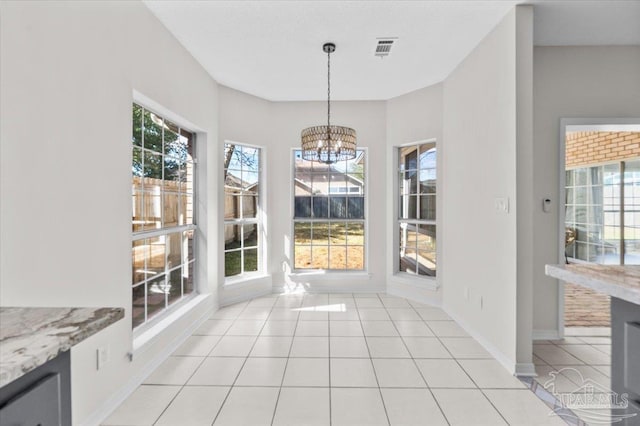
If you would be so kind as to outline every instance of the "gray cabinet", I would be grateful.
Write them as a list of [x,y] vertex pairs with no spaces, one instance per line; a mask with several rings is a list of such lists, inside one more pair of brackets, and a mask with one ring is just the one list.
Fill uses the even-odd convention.
[[0,426],[71,426],[70,377],[70,355],[67,351],[0,389]]

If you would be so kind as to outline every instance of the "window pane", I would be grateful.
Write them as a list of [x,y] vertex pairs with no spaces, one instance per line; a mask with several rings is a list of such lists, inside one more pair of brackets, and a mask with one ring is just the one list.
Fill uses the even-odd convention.
[[225,250],[235,249],[241,247],[241,225],[225,224]]
[[[256,148],[244,146],[241,146],[241,153],[243,161],[242,165],[242,169],[247,171],[254,172],[259,172],[259,154],[260,150]],[[257,179],[254,181],[257,182]]]
[[404,248],[400,250],[400,260],[399,262],[401,271],[410,273],[417,274],[417,251],[413,248]]
[[194,268],[195,262],[190,262],[189,264],[183,267],[183,292],[185,295],[194,292]]
[[132,126],[132,142],[134,146],[142,146],[142,119],[143,109],[139,106],[133,103]]
[[251,195],[246,195],[242,197],[242,208],[243,212],[242,218],[256,218],[258,211],[258,197]]
[[321,174],[315,173],[311,174],[312,182],[313,195],[329,195],[329,175],[325,172]]
[[163,119],[149,111],[145,110],[143,122],[144,126],[144,148],[160,153],[162,152],[162,133]]
[[312,252],[311,267],[314,269],[328,269],[328,246],[318,246],[320,247],[312,246]]
[[328,198],[323,196],[314,196],[312,198],[313,218],[329,218],[329,205]]
[[431,276],[435,276],[435,271],[436,265],[435,260],[435,251],[419,251],[417,259],[419,264],[418,267],[418,273],[421,275]]
[[364,219],[364,197],[357,197],[359,196],[354,197],[352,196],[347,198],[348,208],[348,217],[351,219]]
[[143,150],[134,146],[132,154],[132,172],[134,185],[139,189],[142,189],[142,182],[141,178],[143,177],[143,166],[144,168],[143,159]]
[[294,245],[305,244],[311,244],[311,238],[312,227],[311,222],[295,222],[294,225]]
[[347,253],[347,269],[356,270],[364,270],[364,246],[352,246],[350,245],[346,247]]
[[418,225],[417,241],[419,250],[436,251],[436,225]]
[[145,263],[144,240],[140,240],[136,241],[133,241],[132,254],[132,284],[138,283],[144,280],[146,275],[145,272]]
[[145,248],[146,268],[147,274],[151,277],[157,276],[165,272],[165,256],[166,252],[165,241],[166,237],[160,235],[159,237],[149,238],[145,240]]
[[163,197],[163,211],[164,227],[168,227],[177,226],[179,222],[178,218],[179,208],[179,192],[164,192]]
[[135,190],[133,191],[132,208],[132,232],[138,232],[143,230],[145,221],[143,215],[143,201],[144,199],[142,191]]
[[245,192],[257,194],[258,192],[258,184],[259,174],[256,170],[256,172],[246,170],[242,170],[242,187]]
[[329,245],[329,222],[314,222],[312,225],[312,240],[313,238],[312,245]]
[[257,224],[249,224],[243,226],[243,247],[247,248],[252,247],[256,247],[258,244],[258,229]]
[[161,200],[160,191],[154,192],[145,191],[143,194],[143,210],[142,225],[144,230],[148,230],[161,228]]
[[165,154],[163,168],[164,166],[164,175],[163,179],[165,180],[164,184],[166,189],[174,191],[179,191],[179,183],[184,172],[186,165],[185,163],[174,158],[166,155]]
[[307,269],[311,267],[311,246],[306,246],[294,245],[294,264],[295,269]]
[[181,263],[186,263],[190,261],[194,260],[194,232],[195,231],[192,230],[183,232],[183,246],[182,250],[183,262]]
[[237,275],[243,271],[241,269],[242,267],[241,250],[233,250],[235,251],[225,252],[225,277]]
[[152,180],[145,180],[145,185],[148,183],[152,185],[158,185],[159,187],[162,185],[163,165],[162,155],[160,154],[148,151],[144,151],[144,165],[143,172],[144,176]]
[[364,223],[347,223],[347,244],[352,245],[364,245]]
[[400,214],[400,218],[405,219],[417,219],[417,196],[413,195],[407,196],[400,197],[400,206],[399,210]]
[[182,297],[182,269],[181,267],[169,272],[167,283],[167,287],[168,303],[170,304],[178,300]]
[[244,272],[254,272],[258,270],[258,249],[249,249],[244,251]]
[[194,217],[193,200],[193,196],[181,196],[182,200],[180,205],[181,209],[179,220],[180,225],[190,225],[194,224]]
[[180,150],[179,152],[180,141],[178,133],[179,131],[178,126],[172,123],[167,120],[164,120],[164,131],[163,140],[164,152],[165,154],[177,157],[179,156]]
[[240,209],[241,197],[235,194],[238,194],[234,192],[229,192],[225,191],[225,219],[241,219],[241,207]]
[[346,245],[346,223],[332,223],[329,227],[329,232],[330,244],[335,245]]
[[312,198],[309,196],[300,196],[296,195],[294,199],[294,218],[312,218],[311,209],[311,204]]
[[182,233],[173,233],[166,236],[167,263],[167,269],[172,269],[182,263],[181,260]]
[[165,275],[149,280],[147,286],[147,319],[151,318],[166,307],[166,288]]
[[132,288],[132,318],[133,328],[145,322],[145,283]]
[[342,197],[330,196],[330,218],[347,219],[347,210],[346,197]]
[[436,195],[420,195],[420,218],[427,220],[436,220]]
[[345,246],[331,246],[329,252],[329,269],[347,269],[346,265],[347,249]]

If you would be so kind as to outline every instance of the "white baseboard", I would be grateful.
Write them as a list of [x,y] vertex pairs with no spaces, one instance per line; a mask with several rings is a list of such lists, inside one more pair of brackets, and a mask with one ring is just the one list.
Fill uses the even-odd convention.
[[521,377],[536,377],[537,375],[536,371],[535,370],[535,365],[532,363],[517,363],[515,366],[515,375]]
[[543,330],[537,329],[539,330],[533,330],[532,333],[532,339],[533,341],[542,340],[560,340],[561,338],[560,334],[559,334],[558,330]]
[[269,289],[264,289],[246,294],[242,294],[234,297],[230,297],[223,299],[220,303],[220,307],[225,307],[237,303],[246,301],[255,298],[267,295],[273,293],[273,291],[270,287]]
[[211,312],[206,311],[203,315],[182,331],[173,341],[157,354],[145,365],[134,374],[127,383],[123,386],[110,397],[86,419],[82,426],[98,426],[137,389],[150,374],[157,368],[190,336],[195,332],[197,328],[201,325],[211,316]]
[[442,307],[442,301],[439,293],[430,288],[422,288],[415,286],[410,286],[403,283],[393,282],[388,282],[386,293],[390,295],[405,298],[420,303],[437,307]]
[[472,337],[494,358],[504,366],[510,374],[516,374],[516,363],[507,356],[481,335],[477,332],[464,321],[444,307],[443,310],[453,319]]

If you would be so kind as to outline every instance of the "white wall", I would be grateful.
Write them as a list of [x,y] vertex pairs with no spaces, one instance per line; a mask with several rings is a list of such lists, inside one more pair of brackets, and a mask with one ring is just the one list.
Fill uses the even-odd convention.
[[560,118],[607,118],[640,117],[640,46],[603,46],[598,47],[535,47],[534,52],[534,201],[538,202],[547,196],[554,202],[550,214],[535,209],[534,220],[534,248],[533,269],[535,286],[534,299],[534,335],[541,338],[557,338],[558,326],[558,282],[544,275],[544,264],[559,262],[558,244],[559,209],[562,205],[559,195],[559,159]]
[[[217,228],[206,230],[208,224],[218,222],[215,204],[218,190],[211,179],[218,174],[218,161],[211,161],[206,144],[217,144],[217,85],[141,2],[2,2],[0,38],[1,72],[0,80],[2,123],[0,128],[1,176],[0,299],[3,306],[115,306],[127,309],[124,319],[72,349],[72,391],[74,424],[84,424],[93,412],[137,376],[186,329],[214,306],[214,297],[177,322],[130,361],[126,356],[132,345],[131,318],[131,106],[135,89],[199,129],[200,197],[198,210],[203,228],[199,244],[201,291],[215,294],[217,263],[206,261],[215,255],[206,251],[206,239],[218,241]],[[99,371],[95,369],[95,348],[109,344],[112,361]]]
[[[295,276],[281,270],[283,262],[287,263],[289,271],[293,264],[290,258],[292,240],[291,149],[300,147],[300,133],[303,128],[323,123],[326,118],[326,102],[271,102],[228,88],[220,86],[220,139],[261,146],[265,147],[266,158],[267,192],[267,233],[269,237],[267,270],[276,291],[300,286],[309,291],[384,291],[386,269],[385,234],[383,230],[386,226],[386,175],[379,170],[385,170],[385,136],[386,110],[384,101],[348,102],[332,102],[332,122],[356,128],[358,136],[358,146],[368,148],[368,190],[367,194],[368,210],[368,273]],[[267,287],[268,280],[257,280],[245,286],[244,295],[262,291]],[[224,287],[223,294],[235,297],[240,293],[234,289],[235,285]]]
[[[518,116],[522,111],[518,96],[526,96],[526,85],[532,85],[523,67],[531,66],[531,49],[516,49],[531,42],[530,30],[532,15],[530,7],[517,7],[509,12],[444,82],[444,107],[443,178],[446,189],[443,195],[443,246],[441,267],[446,281],[443,286],[443,306],[457,320],[512,372],[518,363],[526,360],[517,360],[518,282],[518,236],[521,202],[527,193],[518,193],[520,174],[517,169],[521,146],[527,143],[527,119]],[[509,213],[496,211],[494,204],[496,197],[509,199]]]
[[[442,270],[438,267],[436,279],[409,278],[395,273],[396,264],[394,260],[398,255],[398,250],[394,243],[397,228],[394,219],[397,214],[394,208],[397,204],[397,199],[394,195],[394,182],[393,177],[397,169],[397,165],[394,160],[394,152],[397,146],[424,140],[435,138],[437,149],[438,178],[437,189],[438,199],[436,215],[438,224],[437,230],[438,234],[437,243],[439,252],[442,236],[442,226],[443,221],[441,195],[443,190],[442,171],[441,163],[442,159],[442,137],[443,85],[439,83],[386,101],[387,111],[387,118],[386,129],[387,134],[386,163],[386,173],[387,177],[386,188],[389,200],[386,204],[387,213],[386,236],[387,289],[389,293],[437,305],[441,304],[442,288]],[[430,288],[430,284],[438,287],[436,289]]]

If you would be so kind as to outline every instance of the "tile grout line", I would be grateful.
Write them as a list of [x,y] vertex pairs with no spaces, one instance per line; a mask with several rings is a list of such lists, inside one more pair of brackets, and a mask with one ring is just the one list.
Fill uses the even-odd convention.
[[[154,421],[152,424],[155,425],[165,413],[169,407],[175,400],[179,394],[183,391],[187,384],[206,360],[208,356],[219,343],[224,335],[222,335],[209,351],[202,359],[198,365],[193,372],[182,385],[176,385],[181,387],[174,396],[168,403],[164,408],[160,414]],[[247,303],[238,315],[246,309]],[[232,327],[235,320],[233,320],[232,323],[227,330]],[[193,337],[194,335],[193,333],[188,337]],[[173,357],[170,354],[168,358]],[[213,319],[210,316],[209,319]],[[166,385],[169,386],[174,386],[172,385]]]
[[[441,413],[448,425],[452,425],[445,413],[423,374],[416,361],[416,360],[406,344],[404,337],[391,317],[386,306],[383,301],[381,301],[383,305],[385,310],[389,316],[394,327],[398,333],[398,335],[403,343],[413,363],[424,382],[428,390]],[[426,322],[421,316],[409,302],[407,302],[411,308],[421,319],[425,326],[430,330],[433,335],[437,337],[433,331]],[[438,342],[450,353],[447,347],[438,339]],[[403,298],[402,300],[407,300]]]
[[[229,397],[247,361],[250,356],[251,352],[257,343],[258,337],[264,328],[269,315],[270,315],[273,310],[273,306],[272,306],[269,314],[265,320],[260,330],[256,336],[254,341],[250,349],[244,359],[243,363],[236,376],[220,406],[211,424],[213,426],[217,420]],[[254,299],[250,299],[246,304],[242,311],[238,315],[234,320],[233,324],[229,328],[227,332],[231,329],[242,313],[246,310],[250,303]],[[227,335],[225,331],[225,336]]]
[[[502,413],[495,405],[476,382],[462,365],[459,360],[449,349],[441,339],[434,331],[429,325],[427,321],[423,319],[423,321],[425,324],[439,341],[451,355],[453,359],[460,368],[481,393],[502,419],[504,420],[505,424],[509,425],[509,423]],[[455,320],[452,321],[459,326]],[[472,336],[467,336],[474,340]],[[415,312],[422,318],[417,311]],[[411,305],[414,310],[416,309]],[[495,358],[490,358],[493,359],[495,362]]]
[[[278,406],[285,378],[287,371],[290,358],[294,342],[296,332],[300,319],[300,313],[297,314],[296,320],[296,324],[294,328],[294,331],[289,348],[288,354],[286,358],[285,367],[282,376],[281,381],[273,411],[271,423],[272,426],[274,424]],[[275,308],[275,304],[273,305],[271,313]],[[278,300],[280,297],[278,295]]]

